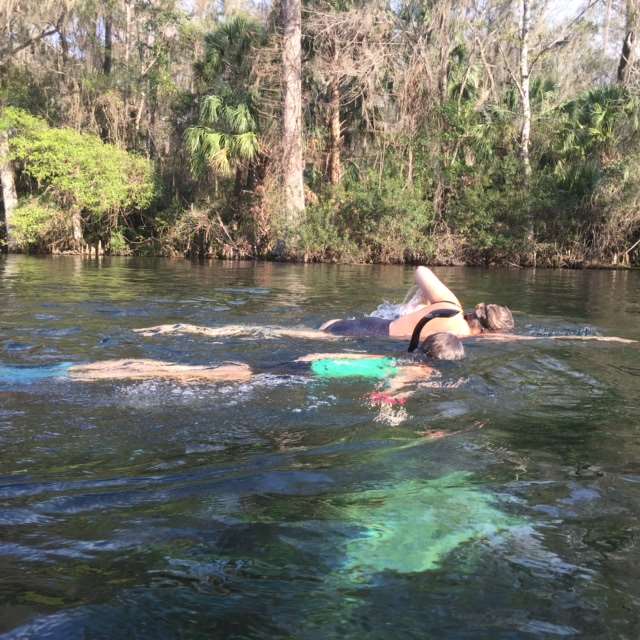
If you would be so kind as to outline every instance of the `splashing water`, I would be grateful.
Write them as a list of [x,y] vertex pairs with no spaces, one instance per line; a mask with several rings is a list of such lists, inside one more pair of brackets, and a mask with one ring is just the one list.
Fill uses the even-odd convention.
[[415,311],[424,303],[421,291],[415,286],[409,290],[402,303],[393,303],[385,301],[379,305],[370,315],[372,317],[377,317],[390,320],[394,320],[401,316],[406,315]]

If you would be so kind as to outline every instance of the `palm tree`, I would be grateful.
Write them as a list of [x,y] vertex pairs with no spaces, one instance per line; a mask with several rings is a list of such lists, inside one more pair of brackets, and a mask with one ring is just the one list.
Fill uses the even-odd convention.
[[305,209],[303,176],[304,168],[302,118],[302,84],[301,80],[302,68],[301,41],[301,0],[284,0],[282,7],[283,11],[284,34],[282,52],[283,102],[283,176],[287,217],[290,227],[300,222]]
[[248,105],[244,103],[234,104],[217,95],[208,95],[202,102],[198,124],[187,129],[185,133],[185,142],[191,161],[192,172],[197,178],[206,175],[209,171],[216,175],[229,176],[236,170],[243,168],[256,159],[260,149],[255,120]]
[[259,24],[246,16],[238,15],[225,22],[205,38],[205,57],[195,65],[196,77],[204,89],[205,96],[201,99],[198,122],[185,131],[185,144],[190,157],[192,173],[198,178],[209,174],[227,177],[236,172],[238,188],[241,175],[257,158],[260,152],[259,130],[255,105],[256,97],[247,89],[251,68],[251,49],[261,43],[265,33]]

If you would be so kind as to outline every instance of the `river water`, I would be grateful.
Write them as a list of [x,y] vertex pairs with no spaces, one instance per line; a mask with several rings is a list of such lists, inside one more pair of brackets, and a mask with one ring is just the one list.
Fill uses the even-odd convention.
[[[637,638],[640,627],[640,345],[549,341],[498,343],[467,341],[465,361],[439,366],[439,376],[419,386],[405,407],[373,407],[365,398],[377,385],[366,380],[317,380],[304,373],[284,375],[269,367],[312,352],[357,350],[396,355],[407,345],[383,340],[333,343],[239,335],[228,339],[183,335],[144,337],[131,330],[172,321],[215,326],[232,323],[316,327],[325,319],[369,313],[385,302],[399,303],[412,280],[412,269],[401,267],[266,264],[125,259],[36,258],[15,256],[0,259],[0,638],[299,638]],[[444,269],[436,271],[468,306],[487,300],[511,306],[520,334],[612,335],[640,339],[640,272]],[[142,356],[198,365],[229,360],[248,362],[260,374],[245,384],[181,385],[168,382],[74,382],[64,377],[28,376],[35,369],[52,372],[60,363]]]

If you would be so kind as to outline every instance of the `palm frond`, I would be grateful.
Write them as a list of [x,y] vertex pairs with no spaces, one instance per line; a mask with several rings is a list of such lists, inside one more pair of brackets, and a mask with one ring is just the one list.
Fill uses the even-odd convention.
[[223,106],[223,101],[218,95],[209,95],[203,99],[200,110],[200,116],[201,124],[210,126],[214,126],[217,121],[218,121],[220,112]]

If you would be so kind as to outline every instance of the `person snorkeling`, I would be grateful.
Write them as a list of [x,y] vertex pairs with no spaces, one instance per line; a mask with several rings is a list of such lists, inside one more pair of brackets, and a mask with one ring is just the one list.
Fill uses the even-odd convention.
[[356,377],[376,380],[383,383],[382,390],[370,394],[369,398],[373,404],[403,404],[414,391],[417,383],[425,381],[437,372],[426,362],[437,361],[456,361],[464,358],[464,348],[459,338],[451,333],[442,332],[428,336],[419,346],[414,340],[410,345],[408,358],[399,358],[386,356],[363,354],[345,354],[315,353],[304,356],[296,361],[310,363],[311,372],[318,378],[331,379]]
[[217,327],[198,326],[186,323],[166,324],[136,329],[133,331],[144,336],[195,334],[215,338],[238,336],[253,336],[265,338],[287,338],[317,340],[339,340],[351,337],[384,337],[406,339],[413,335],[419,325],[418,340],[425,340],[430,334],[450,333],[461,339],[474,338],[496,341],[558,340],[612,342],[627,344],[637,341],[614,336],[556,335],[522,335],[514,333],[515,324],[512,312],[508,307],[496,304],[478,303],[471,312],[463,313],[460,301],[428,267],[418,266],[415,273],[416,284],[410,291],[403,304],[398,306],[399,318],[389,319],[369,316],[361,319],[333,320],[326,322],[318,329],[253,325],[225,325]]
[[48,367],[32,367],[6,366],[0,367],[0,378],[10,382],[35,382],[50,378],[60,378],[88,382],[104,380],[170,380],[180,383],[211,383],[244,382],[261,373],[288,375],[304,371],[319,379],[333,379],[356,378],[375,380],[383,385],[377,395],[372,395],[369,399],[380,404],[402,403],[412,392],[411,386],[432,376],[436,371],[425,362],[431,360],[458,360],[464,358],[464,349],[459,339],[452,334],[442,333],[431,335],[420,344],[410,344],[410,357],[402,358],[356,353],[315,353],[300,357],[293,362],[255,370],[245,363],[227,362],[211,366],[179,364],[160,360],[144,359],[116,359],[84,364],[64,363]]

